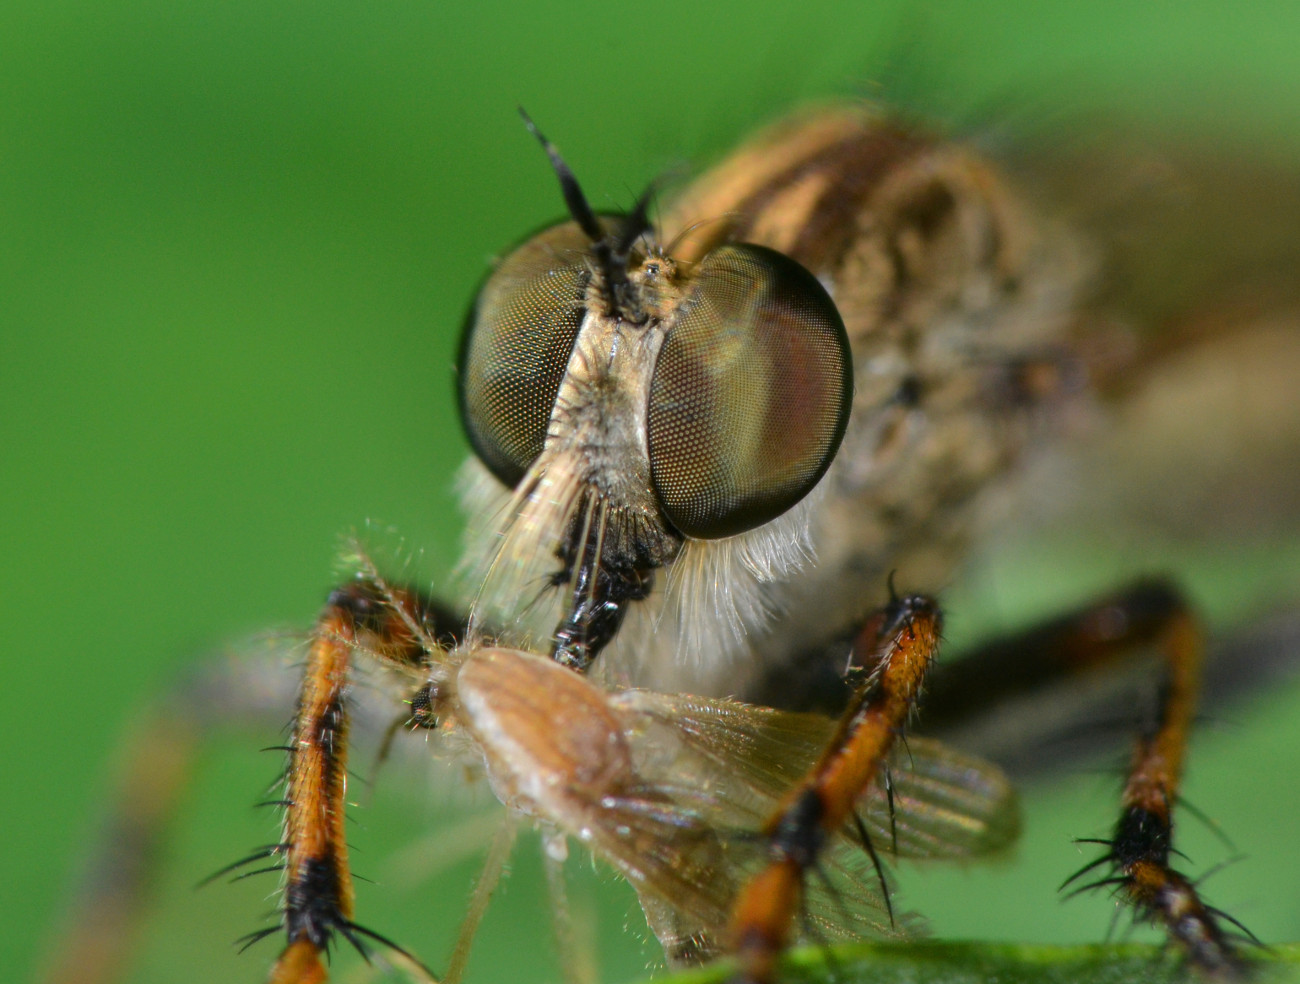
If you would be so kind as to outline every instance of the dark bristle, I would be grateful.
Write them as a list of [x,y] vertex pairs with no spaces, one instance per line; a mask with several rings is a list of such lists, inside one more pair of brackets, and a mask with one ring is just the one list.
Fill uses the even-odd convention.
[[[1061,883],[1057,890],[1062,891],[1087,873],[1101,866],[1109,864],[1115,860],[1112,853],[1108,853],[1086,864],[1074,872]],[[1098,841],[1102,846],[1111,847],[1110,843],[1106,841]]]
[[278,932],[280,927],[276,925],[252,932],[238,938],[234,943],[239,947],[238,953],[242,954],[252,946],[264,939]]
[[1195,878],[1190,880],[1193,887],[1199,889],[1203,883],[1221,871],[1230,866],[1244,860],[1245,855],[1238,855],[1215,864]]
[[340,926],[340,931],[348,940],[369,962],[365,951],[359,941],[352,934],[363,936],[400,955],[409,960],[431,979],[436,979],[435,975],[420,961],[410,952],[396,943],[392,939],[353,922],[348,922],[346,930]]
[[[885,877],[882,864],[860,815],[856,810],[851,814],[862,842],[863,847],[871,861],[880,885],[890,923],[891,929],[896,926],[890,893]],[[891,808],[891,822],[892,820],[892,806]]]
[[244,866],[279,854],[288,847],[283,844],[271,844],[263,847],[245,857],[225,866],[209,875],[196,884],[196,889],[201,888],[222,877]]
[[281,872],[285,870],[285,864],[278,864],[244,872],[231,879],[231,884],[258,875],[275,872]]
[[358,937],[358,928],[347,922],[340,922],[337,927],[339,933],[356,951],[368,966],[371,962],[370,953]]
[[1241,922],[1223,910],[1214,907],[1206,906],[1205,911],[1214,918],[1225,921],[1240,931],[1240,938],[1258,947],[1266,949],[1268,948]]
[[1219,823],[1195,805],[1184,797],[1180,796],[1177,801],[1179,808],[1185,811],[1202,823],[1228,850],[1236,853],[1238,849]]
[[[883,770],[883,783],[886,794],[887,808],[890,821],[891,850],[896,858],[898,854],[897,819],[892,775],[887,764]],[[902,738],[906,750],[906,736]],[[910,758],[910,749],[907,750]]]
[[1126,876],[1120,875],[1118,876],[1111,876],[1081,885],[1064,895],[1064,899],[1070,899],[1090,891],[1105,887],[1129,885],[1130,879]]

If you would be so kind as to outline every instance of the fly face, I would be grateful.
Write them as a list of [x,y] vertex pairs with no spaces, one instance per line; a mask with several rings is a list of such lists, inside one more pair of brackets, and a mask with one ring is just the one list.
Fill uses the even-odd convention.
[[[845,431],[852,393],[851,358],[843,323],[824,287],[798,263],[767,247],[730,241],[687,263],[651,236],[644,201],[628,216],[598,218],[591,212],[566,167],[545,140],[575,219],[532,238],[505,258],[484,284],[468,320],[460,358],[460,403],[467,430],[484,467],[514,494],[489,513],[488,527],[501,537],[481,572],[490,620],[510,628],[520,613],[508,605],[560,587],[558,620],[547,605],[535,605],[533,638],[544,632],[556,661],[584,671],[619,632],[630,606],[651,595],[657,571],[677,563],[687,570],[708,570],[711,552],[743,557],[761,543],[766,557],[750,564],[751,578],[792,568],[799,558],[804,522],[780,519],[811,492],[831,464]],[[734,624],[743,618],[738,611],[723,618]]]

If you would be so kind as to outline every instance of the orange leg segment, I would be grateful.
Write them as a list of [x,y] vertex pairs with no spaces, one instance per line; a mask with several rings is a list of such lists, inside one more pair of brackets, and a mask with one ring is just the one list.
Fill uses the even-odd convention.
[[[285,871],[281,924],[245,936],[248,945],[284,929],[290,939],[273,972],[272,981],[312,984],[326,979],[321,957],[336,932],[358,948],[366,938],[392,947],[390,942],[352,921],[353,900],[344,835],[348,710],[346,694],[350,665],[358,650],[372,661],[405,670],[413,688],[406,724],[435,727],[433,685],[426,670],[433,650],[454,647],[465,633],[465,618],[411,592],[390,588],[374,576],[362,576],[333,592],[314,632],[298,686],[298,707],[287,752],[284,838],[206,879],[265,862],[264,868],[239,875]],[[171,687],[131,744],[113,811],[87,868],[75,909],[41,979],[45,984],[105,984],[121,977],[149,905],[154,872],[168,827],[185,792],[196,754],[210,732],[240,722],[260,728],[281,714],[291,692],[288,674],[264,663],[229,658],[195,667]]]
[[[1102,855],[1066,881],[1068,886],[1095,869],[1110,869],[1105,876],[1075,890],[1114,887],[1139,916],[1160,924],[1197,970],[1214,979],[1232,979],[1247,971],[1228,925],[1251,937],[1234,919],[1206,904],[1188,879],[1171,867],[1173,809],[1178,797],[1188,737],[1195,717],[1204,649],[1201,627],[1179,592],[1164,581],[1138,582],[1075,612],[987,646],[949,668],[935,708],[940,718],[959,718],[963,703],[994,703],[1004,695],[1030,691],[1051,680],[1152,649],[1162,656],[1166,675],[1156,720],[1135,746],[1121,800],[1121,815]],[[856,689],[824,754],[763,827],[769,854],[769,865],[744,887],[733,910],[730,934],[744,984],[765,984],[775,978],[777,960],[789,942],[791,922],[801,903],[803,881],[828,837],[850,820],[857,797],[879,775],[883,760],[917,702],[938,643],[940,614],[929,598],[896,599],[861,630],[854,644],[854,662],[868,673]]]
[[[1238,922],[1203,901],[1190,881],[1170,865],[1173,829],[1173,808],[1177,800],[1188,738],[1194,719],[1204,653],[1203,631],[1182,598],[1170,588],[1147,583],[1135,587],[1130,597],[1141,601],[1145,639],[1129,640],[1153,642],[1165,660],[1166,674],[1160,709],[1155,725],[1137,741],[1121,800],[1121,815],[1109,840],[1100,842],[1107,851],[1067,880],[1067,886],[1095,868],[1110,868],[1110,875],[1075,890],[1114,886],[1142,918],[1162,924],[1171,939],[1180,946],[1190,963],[1210,978],[1229,979],[1241,976],[1247,969],[1222,923],[1230,923],[1250,936]],[[1107,606],[1122,613],[1127,597],[1122,594],[1107,600]]]
[[347,713],[344,702],[354,630],[350,613],[332,606],[322,619],[307,660],[290,751],[284,843],[286,877],[282,916],[290,942],[271,977],[273,984],[325,980],[318,955],[327,948],[335,931],[352,936],[353,892],[348,863],[344,824],[346,797]]
[[[337,932],[365,956],[364,936],[409,956],[392,942],[352,921],[354,900],[345,837],[348,716],[346,694],[353,651],[359,647],[382,660],[405,666],[419,666],[427,660],[428,611],[410,594],[361,578],[333,592],[316,628],[305,665],[289,751],[283,843],[273,849],[284,856],[285,879],[281,922],[289,942],[272,972],[270,984],[317,984],[328,977],[320,959]],[[254,941],[274,930],[253,934]]]
[[732,912],[730,935],[739,965],[738,980],[751,984],[766,984],[774,979],[777,959],[788,944],[790,924],[800,906],[803,881],[825,842],[850,819],[859,796],[880,773],[885,760],[916,705],[938,645],[942,617],[933,601],[921,595],[895,599],[859,633],[854,646],[855,662],[871,670],[856,689],[832,739],[818,761],[766,823],[762,832],[768,840],[769,864],[742,889]]

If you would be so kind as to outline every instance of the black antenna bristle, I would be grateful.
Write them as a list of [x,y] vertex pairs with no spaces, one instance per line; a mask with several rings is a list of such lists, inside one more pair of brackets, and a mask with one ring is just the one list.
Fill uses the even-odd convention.
[[537,127],[526,111],[520,106],[518,110],[528,130],[539,142],[545,151],[560,182],[562,190],[570,215],[593,241],[604,239],[605,233],[587,201],[575,176],[555,147]]

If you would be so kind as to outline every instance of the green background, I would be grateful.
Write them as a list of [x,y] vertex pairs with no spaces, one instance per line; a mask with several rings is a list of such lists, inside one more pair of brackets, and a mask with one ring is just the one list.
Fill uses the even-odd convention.
[[[598,207],[626,205],[658,173],[717,154],[756,123],[807,96],[853,92],[904,96],[949,118],[981,120],[1013,107],[1024,118],[1092,108],[1199,132],[1223,144],[1300,159],[1300,5],[1281,3],[908,4],[847,2],[595,4],[227,2],[9,3],[0,8],[0,602],[4,611],[3,834],[0,850],[0,978],[27,979],[47,945],[106,794],[108,762],[132,719],[193,654],[271,624],[307,625],[331,583],[338,535],[373,518],[427,549],[425,568],[444,571],[455,559],[458,523],[448,483],[466,448],[454,416],[450,369],[460,317],[492,254],[560,211],[553,179],[514,112],[521,102],[564,151]],[[214,737],[169,849],[161,892],[132,981],[261,980],[274,943],[237,959],[230,944],[269,909],[270,880],[190,890],[196,879],[273,837],[274,820],[249,808],[276,767],[255,749],[276,742],[274,723],[263,732]],[[1227,830],[1246,859],[1214,877],[1210,896],[1268,940],[1300,940],[1300,690],[1292,683],[1235,710],[1198,740],[1188,796]],[[1105,898],[1058,904],[1054,887],[1080,860],[1068,838],[1105,831],[1114,776],[1089,766],[1029,791],[1028,834],[1018,864],[954,873],[902,873],[908,897],[946,935],[1053,941],[1101,939],[1109,917]],[[446,821],[438,792],[406,791],[416,777],[398,770],[359,817],[357,870],[388,884],[360,886],[360,918],[441,966],[474,871],[466,862],[429,884],[398,886],[386,857]],[[1128,560],[1179,572],[1224,621],[1243,615],[1254,600],[1300,600],[1300,552],[1273,546],[1260,539],[1130,548]],[[523,850],[471,964],[471,981],[555,978],[534,850]],[[1113,576],[1094,539],[1091,548],[1036,554],[1025,585],[1004,584],[1001,603],[1050,610]],[[633,901],[605,877],[597,891],[605,978],[632,979],[644,964]],[[1189,820],[1184,841],[1200,870],[1233,854]]]

